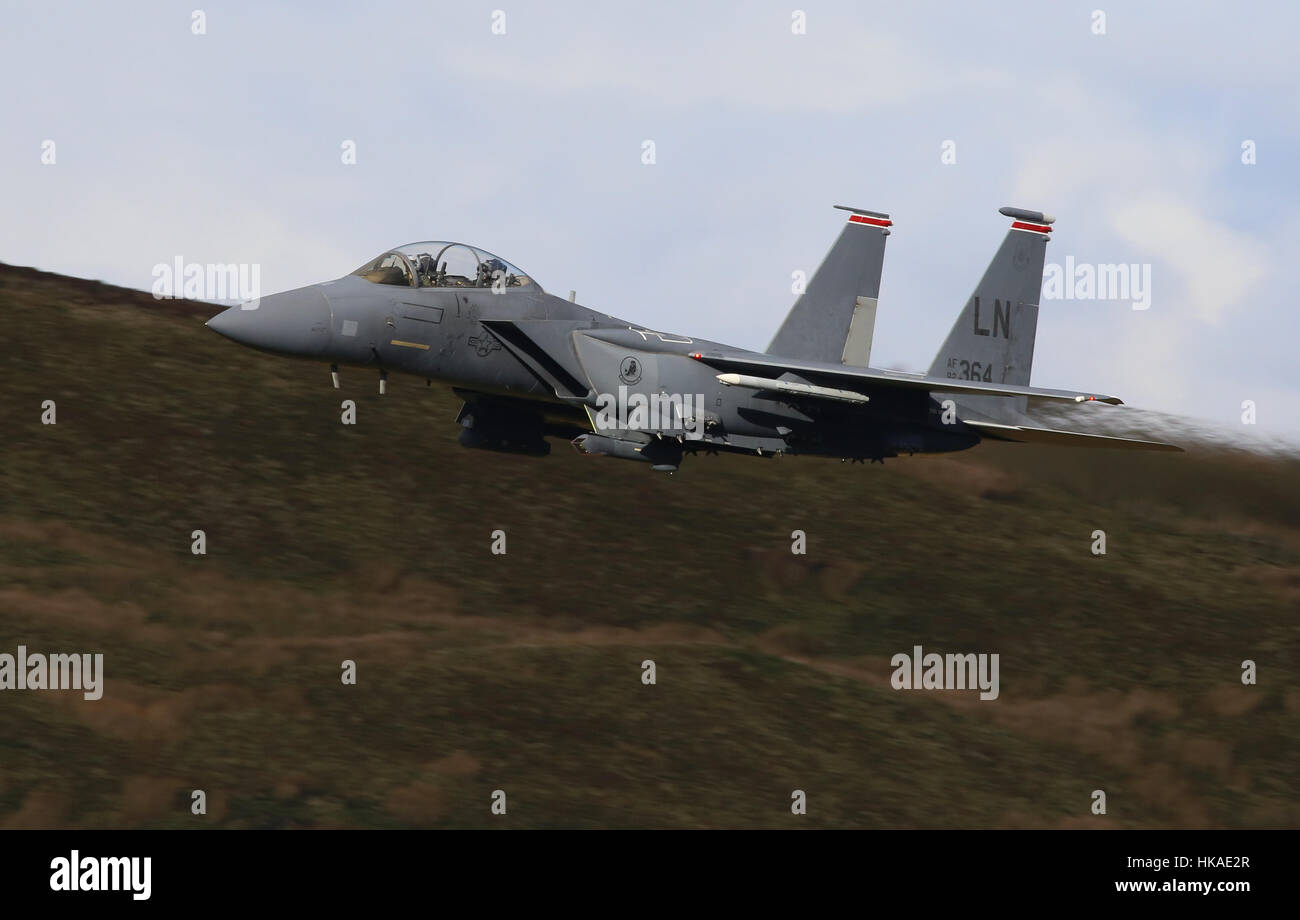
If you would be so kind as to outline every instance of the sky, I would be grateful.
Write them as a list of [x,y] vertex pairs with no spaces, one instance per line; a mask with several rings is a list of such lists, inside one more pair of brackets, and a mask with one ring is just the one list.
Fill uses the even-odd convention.
[[1253,434],[1300,436],[1300,384],[1292,370],[1300,322],[1288,276],[1300,241],[1300,5],[1292,3],[792,2],[610,4],[497,0],[486,3],[52,3],[0,5],[0,261],[150,290],[155,265],[183,262],[258,264],[263,295],[341,276],[389,248],[414,240],[449,239],[478,245],[517,265],[553,293],[654,328],[764,351],[793,301],[793,272],[812,273],[843,225],[836,203],[890,213],[895,225],[887,247],[872,365],[924,372],[1008,228],[1004,204],[1056,215],[1047,261],[1060,265],[1130,264],[1150,272],[1150,307],[1134,311],[1131,298],[1042,300],[1032,384],[1116,393],[1129,404],[1240,429],[1247,400],[1254,408]]

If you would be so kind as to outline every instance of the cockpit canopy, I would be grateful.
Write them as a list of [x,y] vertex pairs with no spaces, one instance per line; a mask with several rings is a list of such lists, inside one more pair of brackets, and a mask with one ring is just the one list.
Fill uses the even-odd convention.
[[461,243],[441,241],[428,241],[408,244],[387,252],[367,263],[352,273],[374,283],[414,287],[463,288],[467,287],[492,288],[499,292],[524,287],[540,290],[534,281],[512,265],[486,251]]

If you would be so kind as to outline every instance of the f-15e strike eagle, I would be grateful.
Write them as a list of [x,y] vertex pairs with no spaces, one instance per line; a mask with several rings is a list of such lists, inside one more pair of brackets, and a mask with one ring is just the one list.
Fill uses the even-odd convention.
[[335,388],[340,365],[378,368],[382,394],[390,371],[448,383],[462,397],[460,443],[467,447],[534,455],[550,453],[549,437],[565,437],[582,452],[649,462],[655,470],[675,471],[687,454],[729,452],[761,456],[788,454],[832,456],[857,461],[968,449],[984,439],[1074,446],[1180,450],[1168,444],[1045,428],[1025,414],[1029,399],[1120,404],[1119,398],[1089,392],[1031,387],[1030,377],[1046,247],[1054,217],[1004,206],[1011,227],[924,376],[869,368],[869,362],[885,246],[892,222],[887,214],[837,205],[849,214],[840,234],[764,354],[649,329],[548,294],[525,272],[479,248],[456,242],[418,242],[388,251],[342,278],[231,306],[206,324],[236,342],[275,353],[329,362]]

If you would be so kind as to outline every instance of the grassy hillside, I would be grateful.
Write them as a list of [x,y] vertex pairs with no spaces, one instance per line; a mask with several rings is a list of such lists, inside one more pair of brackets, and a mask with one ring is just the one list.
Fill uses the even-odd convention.
[[[0,826],[776,826],[1300,826],[1295,774],[1300,734],[1300,461],[1210,450],[1144,455],[991,444],[955,457],[902,459],[868,467],[807,459],[691,458],[673,478],[633,463],[581,456],[559,442],[549,459],[502,456],[458,447],[451,392],[398,376],[380,398],[375,375],[345,369],[340,393],[323,366],[260,355],[204,329],[211,308],[0,265],[0,651],[103,652],[107,682],[101,701],[54,691],[0,691]],[[890,657],[918,643],[928,651],[999,653],[1002,696],[892,690]],[[358,425],[340,425],[339,401],[356,400]],[[1259,686],[1241,686],[1241,661],[1258,662]],[[208,815],[190,814],[190,790],[207,791]],[[807,791],[808,815],[790,815],[791,790]],[[1107,791],[1108,814],[1091,815],[1091,790]],[[506,790],[508,815],[489,814],[494,789]],[[792,530],[807,532],[807,556],[790,554]],[[41,425],[41,401],[57,402],[57,425]],[[358,684],[341,684],[342,660],[357,662]],[[1095,529],[1107,532],[1108,555],[1089,552]],[[656,661],[658,684],[641,684],[642,660]],[[206,531],[207,556],[190,553],[193,530]],[[494,529],[507,531],[507,555],[491,554]]]

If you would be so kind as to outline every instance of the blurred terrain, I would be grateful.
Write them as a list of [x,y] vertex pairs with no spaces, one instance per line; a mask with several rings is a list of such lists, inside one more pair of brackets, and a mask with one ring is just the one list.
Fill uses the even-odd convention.
[[[76,692],[0,691],[0,827],[686,826],[761,827],[1297,827],[1297,766],[1300,731],[1300,461],[1287,453],[1255,454],[1197,442],[1184,455],[1074,451],[992,443],[949,458],[903,458],[870,467],[798,458],[694,457],[671,479],[634,463],[581,456],[559,441],[545,460],[466,450],[455,443],[457,401],[447,388],[395,376],[381,399],[375,373],[345,369],[335,392],[325,366],[259,355],[203,328],[215,307],[0,265],[0,652],[103,652],[106,692],[95,702]],[[893,691],[890,658],[919,644],[931,651],[999,653],[1001,697],[982,703],[973,693]],[[356,400],[358,425],[340,425],[339,400]],[[208,815],[190,814],[190,790],[207,791]],[[1259,685],[1241,686],[1242,660],[1258,662]],[[808,815],[790,815],[791,790],[807,791]],[[507,791],[508,815],[488,813],[494,789]],[[1108,814],[1090,814],[1092,790],[1106,790]],[[342,660],[357,662],[357,686],[340,683]],[[807,556],[789,552],[794,529],[807,532]],[[57,425],[39,424],[45,399],[57,401]],[[508,554],[489,552],[494,529],[507,531]],[[641,684],[642,660],[656,661],[658,685]],[[190,554],[193,530],[206,531],[207,556]],[[1095,529],[1107,532],[1107,556],[1090,553]]]

